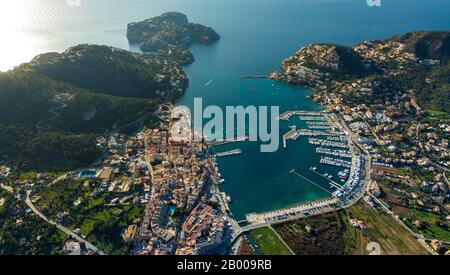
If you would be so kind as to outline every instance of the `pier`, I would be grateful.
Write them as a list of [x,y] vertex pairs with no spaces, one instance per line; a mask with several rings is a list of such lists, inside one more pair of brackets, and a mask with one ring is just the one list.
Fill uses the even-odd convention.
[[338,189],[342,188],[342,186],[332,180],[324,175],[323,175],[316,171],[312,169],[310,169],[311,171],[325,179],[330,182],[330,185],[335,188]]
[[295,140],[299,137],[298,131],[297,131],[295,126],[292,126],[291,130],[285,134],[283,136],[283,147],[286,148],[287,148],[287,141],[288,139]]
[[324,164],[334,166],[347,168],[351,168],[351,162],[342,160],[343,159],[338,159],[327,157],[322,157],[320,161],[320,164]]
[[232,143],[248,141],[249,139],[249,137],[247,136],[240,136],[240,137],[228,139],[223,140],[219,140],[208,142],[207,143],[212,146],[218,146]]
[[293,174],[307,181],[317,187],[326,192],[330,194],[333,194],[330,191],[324,188],[318,184],[307,178],[296,172],[295,169],[293,169],[288,173]]
[[225,152],[218,153],[214,156],[218,157],[222,157],[236,155],[242,154],[242,151],[240,149],[236,149],[234,150],[227,151]]

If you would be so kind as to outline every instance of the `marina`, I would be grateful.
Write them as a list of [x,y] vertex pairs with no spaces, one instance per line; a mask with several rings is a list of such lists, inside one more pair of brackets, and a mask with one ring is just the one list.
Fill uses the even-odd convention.
[[323,146],[341,148],[349,148],[348,145],[348,144],[340,142],[313,138],[309,138],[308,140],[309,144],[319,146]]
[[321,116],[299,116],[299,119],[302,121],[326,121],[325,117]]
[[300,130],[298,132],[300,136],[332,136],[333,134],[329,132],[321,131],[315,131],[304,129]]
[[339,189],[343,186],[341,186],[337,183],[332,180],[332,176],[327,174],[322,174],[318,172],[317,171],[316,167],[311,167],[310,170],[314,173],[325,179],[330,182],[331,187]]
[[[315,119],[313,118],[323,116],[324,112],[319,112],[301,111],[287,111],[277,117],[276,119],[278,120],[289,121],[292,116],[306,116],[310,118],[314,121]],[[324,119],[317,119],[317,120],[322,121],[326,120]]]
[[351,162],[340,159],[328,157],[322,157],[320,161],[320,164],[324,164],[332,166],[342,167],[349,168],[351,167]]
[[316,153],[325,155],[329,155],[342,158],[351,158],[352,156],[351,152],[342,150],[331,149],[322,147],[318,147],[317,149],[316,147]]

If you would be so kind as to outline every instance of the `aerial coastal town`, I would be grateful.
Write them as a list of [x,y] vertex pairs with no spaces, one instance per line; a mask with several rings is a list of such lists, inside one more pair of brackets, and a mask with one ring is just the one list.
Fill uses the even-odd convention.
[[[307,167],[287,167],[285,173],[295,183],[305,184],[323,193],[326,197],[263,212],[247,213],[240,221],[233,216],[232,197],[224,191],[225,179],[220,172],[218,159],[245,155],[245,150],[235,149],[217,152],[217,148],[224,144],[248,142],[248,136],[225,140],[207,141],[203,133],[192,132],[186,140],[178,138],[174,125],[187,117],[185,113],[175,112],[177,99],[186,91],[190,80],[182,67],[195,62],[189,47],[195,44],[211,44],[221,38],[212,28],[189,22],[185,14],[169,12],[156,17],[127,25],[127,39],[149,55],[134,53],[112,47],[81,44],[60,53],[44,53],[0,76],[0,99],[9,98],[8,88],[25,95],[15,100],[36,111],[16,114],[14,106],[6,111],[14,119],[0,120],[0,163],[0,254],[129,255],[226,255],[371,254],[366,248],[375,242],[382,245],[381,254],[417,254],[450,255],[450,149],[450,118],[445,94],[448,90],[450,32],[416,32],[381,40],[364,41],[352,47],[329,44],[310,44],[283,61],[281,70],[268,75],[239,77],[242,83],[248,78],[260,78],[271,82],[273,90],[282,83],[311,89],[310,99],[323,106],[322,111],[284,110],[275,120],[290,129],[281,135],[280,150],[288,151],[295,142],[304,142],[318,157],[316,163]],[[214,83],[213,79],[205,83],[204,88]],[[40,88],[37,95],[34,90],[35,85]]]
[[[433,248],[432,252],[447,253],[446,239],[422,237],[419,232],[431,235],[428,228],[435,226],[444,232],[448,230],[449,214],[449,188],[448,173],[450,162],[448,145],[450,128],[450,122],[445,114],[420,106],[416,90],[402,88],[404,74],[417,75],[423,85],[438,84],[438,74],[420,75],[416,71],[439,71],[441,64],[449,58],[438,54],[429,54],[422,57],[407,45],[411,36],[417,36],[425,40],[426,33],[412,33],[404,36],[400,36],[384,41],[367,41],[357,45],[351,49],[335,45],[315,44],[303,48],[291,57],[283,61],[283,72],[271,74],[272,78],[291,83],[298,83],[312,88],[315,92],[312,96],[313,100],[326,106],[329,113],[340,118],[343,124],[348,125],[350,133],[354,133],[358,143],[371,159],[369,192],[372,205],[379,204],[401,224],[408,228],[422,242],[426,241]],[[405,215],[404,209],[412,209],[413,213],[431,213],[422,215]],[[368,74],[356,76],[351,70],[355,68],[359,71],[367,70]],[[447,31],[433,35],[446,37]],[[394,86],[394,82],[401,83]],[[346,61],[352,64],[353,68]]]

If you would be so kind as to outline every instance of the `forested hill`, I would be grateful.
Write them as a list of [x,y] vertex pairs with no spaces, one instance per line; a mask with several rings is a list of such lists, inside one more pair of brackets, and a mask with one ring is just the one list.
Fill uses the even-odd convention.
[[[366,78],[376,78],[382,85],[383,90],[387,93],[377,94],[381,98],[386,96],[393,91],[412,92],[416,97],[420,105],[427,109],[431,109],[449,113],[450,106],[450,31],[422,31],[398,35],[385,40],[373,40],[361,42],[353,47],[348,47],[329,44],[312,44],[305,47],[283,61],[281,73],[275,72],[272,77],[283,81],[315,87],[325,86],[334,87],[333,81],[350,84],[356,80],[362,80]],[[372,98],[363,98],[364,102]]]
[[100,93],[123,97],[161,98],[170,100],[178,98],[184,91],[187,86],[187,77],[179,64],[158,55],[146,55],[134,53],[112,47],[92,45],[77,45],[60,54],[56,53],[49,53],[38,56],[31,62],[21,66],[47,76],[53,79],[65,82]]
[[438,62],[437,65],[431,66],[423,65],[415,66],[411,66],[409,72],[394,77],[390,77],[390,80],[393,85],[393,89],[409,90],[414,91],[420,104],[424,107],[448,113],[450,113],[450,31],[431,31],[429,32],[414,32],[393,37],[388,41],[393,41],[405,44],[408,50],[416,55],[421,60],[425,62]]
[[187,85],[187,78],[178,64],[170,62],[159,56],[146,56],[104,46],[80,45],[61,53],[49,53],[38,56],[30,62],[22,65],[8,72],[0,74],[0,162],[17,165],[24,169],[52,170],[65,169],[88,165],[99,156],[95,135],[115,126],[125,124],[153,111],[159,103],[174,100],[184,92]]

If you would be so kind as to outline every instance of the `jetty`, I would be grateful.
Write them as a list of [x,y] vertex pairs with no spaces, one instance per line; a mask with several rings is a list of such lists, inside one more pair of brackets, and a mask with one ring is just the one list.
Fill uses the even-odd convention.
[[333,187],[337,189],[343,188],[342,187],[342,186],[335,182],[333,180],[322,174],[313,169],[310,168],[310,172],[311,171],[316,174],[330,182],[331,187]]
[[319,147],[317,148],[316,149],[316,153],[320,154],[329,155],[337,157],[346,158],[352,158],[352,156],[351,152],[343,150],[330,149],[330,148]]
[[326,121],[325,117],[321,116],[299,116],[299,119],[302,121]]
[[348,144],[335,141],[328,140],[322,139],[313,138],[309,138],[308,140],[309,144],[319,146],[324,146],[331,147],[348,149],[349,148]]
[[[296,115],[300,116],[315,117],[319,117],[324,115],[324,112],[320,112],[304,111],[287,111],[275,118],[278,120],[280,120],[289,121],[292,116]],[[320,121],[325,121],[325,119],[320,119]]]
[[218,153],[214,156],[218,157],[222,157],[236,155],[242,154],[242,151],[239,149],[235,149],[233,150],[227,151],[219,153]]

